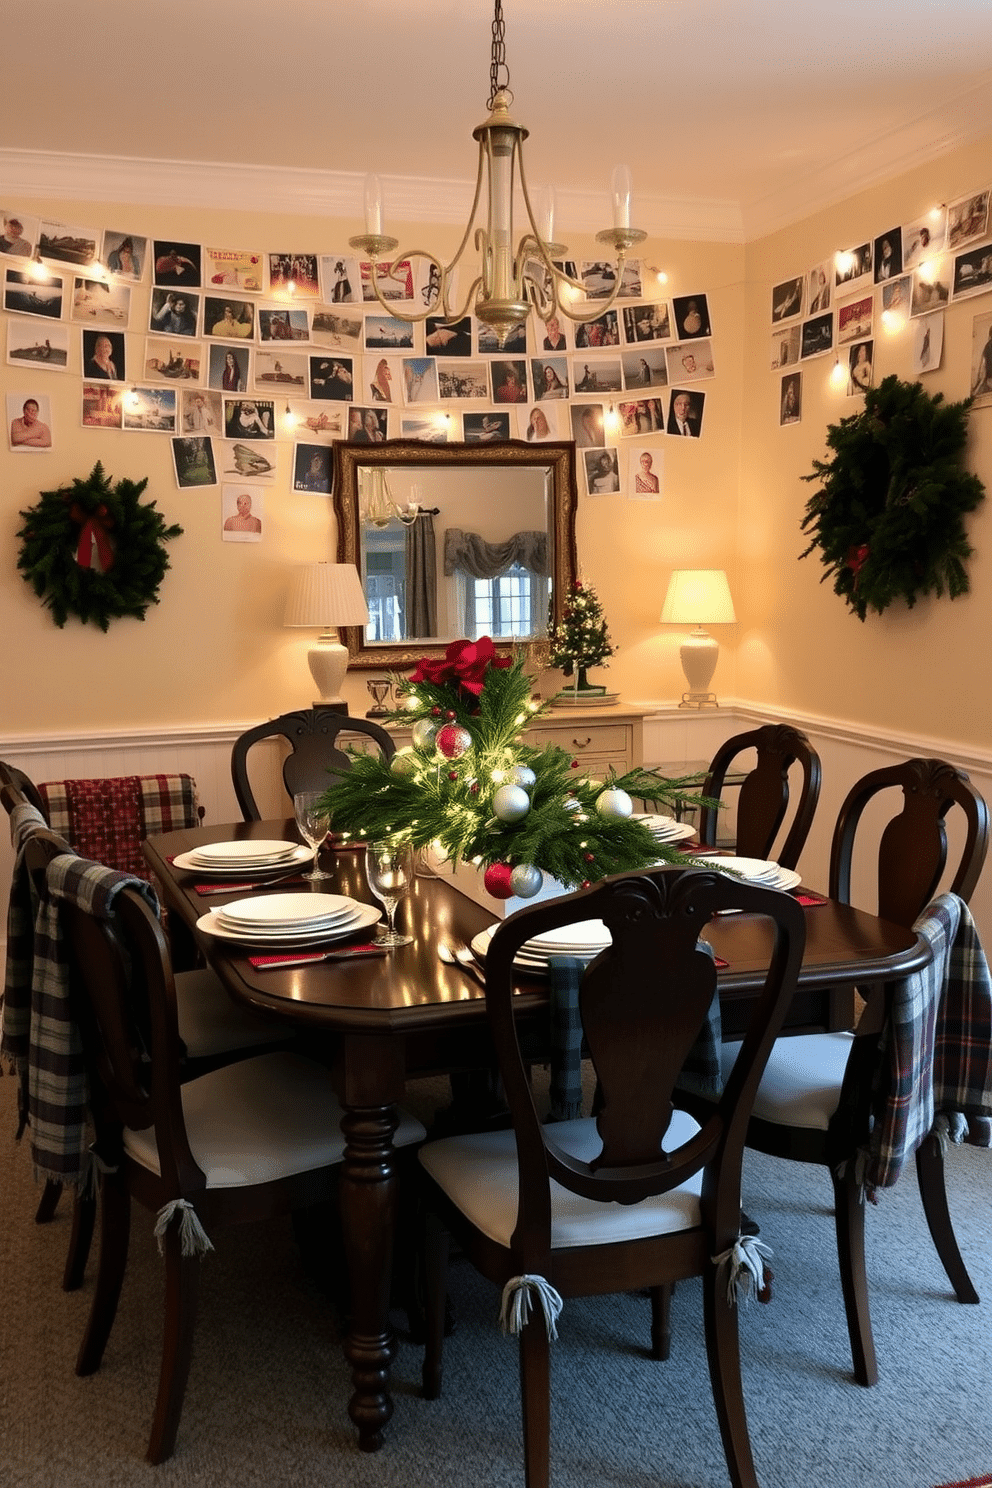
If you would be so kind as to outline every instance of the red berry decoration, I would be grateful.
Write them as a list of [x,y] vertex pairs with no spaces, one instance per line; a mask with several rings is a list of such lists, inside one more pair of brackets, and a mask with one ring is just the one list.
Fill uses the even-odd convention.
[[579,761],[573,759],[570,763],[570,768],[575,769],[579,768]]
[[512,868],[508,863],[500,862],[489,865],[484,871],[484,886],[486,890],[492,897],[503,900],[508,899],[512,894],[511,881]]
[[458,780],[458,775],[457,771],[452,770],[448,772],[448,778],[450,782],[454,782]]
[[439,706],[435,705],[431,710],[431,715],[435,717],[441,717],[441,710]]
[[591,885],[591,881],[587,879],[581,882],[580,887],[582,889],[588,889]]
[[446,711],[445,716],[448,721],[454,720],[457,716],[455,711],[450,709]]
[[590,864],[594,862],[595,860],[594,854],[590,852],[586,852],[584,855],[584,861]]
[[436,748],[446,759],[455,760],[464,755],[471,746],[472,740],[469,731],[460,725],[452,723],[446,723],[438,730],[435,741]]

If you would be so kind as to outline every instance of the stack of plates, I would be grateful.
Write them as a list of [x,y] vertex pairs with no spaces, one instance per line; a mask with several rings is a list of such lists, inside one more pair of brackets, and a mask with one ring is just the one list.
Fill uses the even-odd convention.
[[277,944],[294,945],[331,942],[343,939],[377,922],[381,917],[381,909],[339,895],[304,893],[268,894],[264,897],[242,899],[212,910],[197,921],[197,929],[223,939],[256,944]]
[[784,890],[791,890],[800,884],[801,876],[793,870],[783,869],[777,862],[729,855],[711,857],[696,856],[694,860],[696,865],[724,871],[753,883]]
[[280,840],[247,839],[207,844],[175,857],[174,866],[183,871],[201,872],[223,876],[243,876],[247,873],[263,873],[280,869],[290,870],[313,859],[313,850],[308,846]]
[[[591,960],[611,942],[610,933],[602,920],[588,920],[565,926],[529,940],[521,947],[514,961],[515,966],[532,974],[547,973],[549,960],[554,956],[573,956],[586,961]],[[497,926],[491,926],[473,939],[471,947],[478,960],[484,961],[488,950],[489,942]]]
[[648,828],[660,843],[671,844],[686,840],[695,835],[696,828],[688,823],[681,823],[669,816],[641,813],[635,813],[633,819],[638,821]]

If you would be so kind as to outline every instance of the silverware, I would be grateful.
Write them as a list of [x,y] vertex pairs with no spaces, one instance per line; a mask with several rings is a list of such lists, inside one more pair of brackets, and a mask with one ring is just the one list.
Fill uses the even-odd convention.
[[460,966],[462,970],[471,976],[480,986],[485,987],[485,977],[469,947],[455,943],[453,946],[443,942],[438,945],[438,954],[440,959],[447,964]]
[[233,883],[199,884],[194,886],[196,891],[201,897],[214,894],[267,889],[294,880],[305,882],[305,877],[297,867],[292,872],[261,880]]
[[338,960],[385,956],[386,948],[371,943],[368,945],[329,951],[318,954],[302,954],[298,957],[275,954],[263,957],[258,956],[249,958],[256,970],[281,969]]

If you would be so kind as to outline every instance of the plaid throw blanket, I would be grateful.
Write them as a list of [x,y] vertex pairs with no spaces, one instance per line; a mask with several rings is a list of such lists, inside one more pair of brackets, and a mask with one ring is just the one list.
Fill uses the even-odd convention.
[[65,838],[80,855],[119,871],[148,879],[149,873],[140,848],[147,835],[200,825],[195,783],[189,774],[157,774],[97,779],[78,779],[40,784],[38,790],[44,801],[52,829]]
[[10,815],[10,834],[15,856],[8,909],[5,990],[0,1011],[0,1060],[21,1078],[18,1100],[18,1139],[22,1134],[27,1118],[27,1076],[30,1024],[30,996],[34,927],[38,905],[33,883],[24,863],[24,846],[35,830],[47,828],[47,822],[32,805],[16,805]]
[[913,927],[932,947],[933,959],[928,967],[896,985],[890,1019],[883,1034],[883,1050],[871,1138],[865,1160],[865,1184],[869,1191],[894,1185],[903,1167],[934,1127],[963,1134],[970,1122],[972,1141],[979,1145],[992,1145],[992,1128],[986,1118],[992,1116],[992,977],[968,907],[956,895],[944,894],[933,902]]
[[22,1080],[20,1133],[28,1122],[36,1179],[84,1186],[90,1173],[87,1127],[88,1087],[81,1038],[71,1013],[69,969],[59,907],[64,900],[103,920],[113,919],[113,899],[125,885],[138,888],[157,912],[155,892],[140,878],[123,875],[67,852],[49,864],[45,894],[34,908],[32,943],[27,953],[23,915],[32,913],[30,903],[21,899],[15,918],[13,952],[8,942],[7,978],[4,997],[3,1055],[13,1063]]

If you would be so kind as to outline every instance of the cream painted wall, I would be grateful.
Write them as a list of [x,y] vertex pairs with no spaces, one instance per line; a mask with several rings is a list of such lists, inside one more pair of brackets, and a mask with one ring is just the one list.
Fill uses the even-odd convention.
[[[990,183],[991,140],[957,151],[750,246],[746,256],[746,346],[743,400],[742,470],[738,551],[739,625],[737,676],[740,695],[777,707],[920,737],[986,750],[992,745],[992,709],[988,697],[988,636],[992,615],[992,500],[967,519],[975,555],[968,565],[972,592],[956,601],[924,599],[911,610],[898,605],[861,623],[834,593],[816,556],[796,561],[805,544],[799,525],[812,488],[800,479],[826,451],[825,428],[863,405],[828,384],[834,357],[804,362],[802,424],[779,428],[780,372],[769,372],[771,287],[830,256]],[[973,317],[992,311],[992,298],[986,295],[947,306],[942,367],[921,379],[928,392],[941,392],[951,402],[965,397],[969,389]],[[912,378],[911,335],[907,329],[891,336],[879,325],[876,307],[874,370],[876,381],[890,373]],[[971,414],[968,464],[992,491],[992,407]]]

